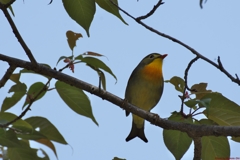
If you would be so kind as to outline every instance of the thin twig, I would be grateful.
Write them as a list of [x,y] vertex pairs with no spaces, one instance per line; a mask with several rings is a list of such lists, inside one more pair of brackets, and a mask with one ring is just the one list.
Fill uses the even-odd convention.
[[193,63],[197,61],[199,58],[197,55],[195,58],[190,61],[186,69],[185,70],[184,78],[185,82],[185,86],[187,90],[192,91],[194,91],[188,87],[187,79],[188,73]]
[[[47,82],[44,86],[38,93],[34,98],[30,98],[30,101],[28,105],[24,111],[17,117],[13,120],[5,124],[1,125],[0,126],[0,127],[5,128],[9,125],[15,122],[23,117],[28,111],[33,103],[41,93],[47,89],[49,84],[52,79],[53,78],[49,78]],[[69,65],[67,64],[66,66],[61,69],[59,69],[59,72],[61,72],[65,69],[68,68]],[[56,68],[53,69],[56,70]]]
[[198,112],[200,113],[192,114],[192,116],[200,115],[198,114],[203,114],[203,112]]
[[201,137],[195,137],[193,138],[194,144],[194,156],[193,160],[201,160],[201,154],[202,148]]
[[10,77],[16,68],[16,66],[11,64],[10,65],[6,72],[0,81],[0,88],[4,86],[6,82],[10,79]]
[[230,79],[235,83],[238,83],[236,84],[240,85],[240,79],[238,77],[236,78],[232,76],[229,72],[224,69],[225,70],[221,70],[218,64],[217,64],[204,56],[191,47],[179,40],[166,34],[162,33],[146,24],[140,20],[137,19],[117,5],[117,4],[110,0],[117,8],[129,17],[133,19],[138,23],[150,31],[156,33],[158,35],[168,39],[184,47],[190,51],[195,55],[207,62],[214,66],[215,67],[220,70]]
[[34,57],[32,53],[21,36],[18,30],[11,17],[7,9],[8,8],[2,7],[1,8],[10,25],[13,31],[13,32],[21,45],[28,57],[32,63],[36,66],[38,65],[38,64]]
[[30,108],[40,94],[45,91],[52,78],[50,78],[42,89],[32,98],[30,98],[30,101],[28,105],[22,113],[17,117],[11,121],[7,123],[3,124],[0,125],[0,127],[5,128],[9,126],[11,124],[12,124],[23,117],[30,109]]
[[185,84],[182,97],[181,98],[182,103],[181,104],[181,108],[180,112],[182,115],[186,115],[183,113],[183,107],[184,101],[186,97],[185,95],[186,93],[187,88],[189,91],[194,91],[192,90],[188,87],[187,81],[188,73],[193,63],[199,59],[199,58],[197,55],[195,58],[190,61],[186,69],[185,70],[184,78],[185,82]]
[[154,13],[160,5],[164,4],[165,3],[161,1],[163,0],[159,0],[157,4],[155,5],[154,5],[153,9],[149,11],[146,15],[142,16],[140,16],[137,18],[135,18],[139,21],[140,21],[149,17],[154,14]]

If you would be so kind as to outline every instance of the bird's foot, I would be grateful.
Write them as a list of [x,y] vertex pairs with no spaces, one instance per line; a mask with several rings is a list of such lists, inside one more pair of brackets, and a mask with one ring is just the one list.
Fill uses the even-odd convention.
[[157,125],[157,123],[160,118],[160,116],[158,114],[152,113],[153,115],[153,122],[151,124]]

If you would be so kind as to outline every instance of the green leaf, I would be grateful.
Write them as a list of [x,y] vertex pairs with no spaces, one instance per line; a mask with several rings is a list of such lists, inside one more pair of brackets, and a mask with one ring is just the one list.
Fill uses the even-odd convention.
[[104,90],[106,90],[106,79],[104,74],[100,69],[92,67],[93,66],[87,65],[97,72],[100,78],[101,83]]
[[79,38],[83,37],[82,34],[78,33],[76,33],[72,31],[70,31],[70,30],[66,32],[67,39],[70,49],[73,50],[73,48],[76,46],[76,42]]
[[182,93],[183,93],[184,87],[185,87],[185,83],[183,79],[179,77],[175,76],[173,77],[169,80],[164,81],[168,83],[169,83],[169,82],[174,85],[176,90]]
[[27,148],[8,148],[8,155],[9,159],[14,160],[42,160],[45,158],[41,158],[37,156],[38,149],[37,151],[37,149]]
[[10,97],[6,97],[3,102],[1,108],[1,112],[3,112],[9,109],[15,105],[15,104],[21,100],[21,99],[26,93],[27,86],[23,83],[18,83],[14,85],[13,85],[9,91],[10,92],[14,92],[14,94]]
[[106,90],[106,80],[105,76],[103,72],[99,70],[98,73],[100,77],[101,83],[104,90]]
[[203,112],[208,118],[212,120],[218,124],[222,126],[240,126],[240,106],[235,103],[222,95],[223,94],[217,93],[209,93],[203,97],[204,99],[209,98],[211,98],[211,101],[209,105],[208,110],[206,110]]
[[92,68],[101,69],[102,69],[112,75],[116,80],[117,82],[117,78],[116,77],[111,70],[105,63],[98,59],[93,57],[82,57],[82,55],[80,55],[75,58],[76,59],[81,60],[81,62],[83,62],[92,67]]
[[42,139],[46,139],[48,138],[39,132],[35,130],[32,131],[32,132],[25,134],[18,134],[17,136],[20,138],[27,140],[35,140]]
[[198,102],[199,107],[206,107],[208,110],[211,100],[211,98],[203,98],[205,99],[197,100],[195,101]]
[[[173,154],[176,160],[180,160],[185,153],[187,151],[191,144],[192,140],[187,134],[187,133],[175,130],[165,130],[164,128],[163,133],[164,142],[169,151]],[[191,118],[185,119],[182,117],[180,113],[177,113],[175,112],[167,119],[178,122],[193,123]]]
[[56,89],[59,95],[66,104],[74,111],[79,114],[87,117],[92,119],[95,124],[98,125],[98,124],[93,115],[91,105],[89,100],[86,94],[80,89],[73,86],[71,86],[63,82],[59,81],[58,80],[55,84]]
[[10,81],[11,80],[16,83],[20,83],[19,78],[20,80],[20,74],[18,73],[14,73],[16,74],[12,74],[10,77]]
[[44,150],[40,148],[39,150],[41,150],[45,157],[41,159],[44,160],[50,160],[49,156],[47,154]]
[[39,130],[38,132],[42,134],[48,138],[49,139],[63,144],[67,144],[67,143],[61,134],[53,124],[47,119],[43,117],[30,117],[24,120],[33,126],[31,127],[35,128],[33,129],[39,128]]
[[202,160],[210,160],[217,159],[218,156],[221,160],[221,158],[230,157],[230,148],[229,143],[227,137],[219,136],[220,137],[210,136],[205,136],[201,138],[202,142]]
[[[54,153],[56,157],[57,158],[58,158],[56,150],[54,145],[50,140],[46,139],[37,139],[39,140],[35,140],[35,141],[44,145],[50,148]],[[43,149],[42,151],[44,152]]]
[[[31,132],[33,128],[32,127],[30,124],[25,121],[21,119],[18,119],[17,121],[13,123],[13,128],[15,128],[23,131],[30,132]],[[6,123],[11,121],[17,118],[17,116],[11,113],[5,112],[1,112],[0,115],[0,124],[6,124]]]
[[68,59],[72,60],[73,56],[67,56],[69,57],[65,56],[61,56],[58,60],[56,65],[58,65],[59,62],[64,59]]
[[13,132],[15,131],[9,130],[7,131],[1,128],[0,129],[0,144],[1,146],[12,147],[22,147],[22,146],[16,135],[17,134]]
[[[22,108],[24,108],[31,100],[32,99],[36,97],[37,98],[33,101],[36,101],[42,98],[45,94],[47,90],[45,87],[46,87],[45,84],[44,84],[41,82],[37,82],[33,84],[32,84],[29,89],[27,93],[27,96],[24,104]],[[42,92],[40,93],[42,94],[38,95],[40,91]]]
[[96,3],[102,8],[108,12],[114,15],[120,19],[121,21],[127,25],[128,25],[121,16],[119,12],[119,9],[114,5],[111,3],[113,2],[114,3],[117,5],[118,5],[118,0],[111,0],[113,1],[111,2],[110,0],[96,0]]
[[89,31],[90,26],[94,16],[96,10],[95,1],[96,0],[62,0],[64,7],[69,16],[74,20],[81,26],[84,28],[87,33],[88,37],[90,36]]
[[183,103],[190,108],[194,108],[197,104],[198,103],[195,99],[191,99],[185,102]]
[[232,137],[231,139],[236,142],[240,142],[240,137]]
[[89,51],[86,52],[81,55],[83,55],[96,56],[102,56],[107,57],[103,55],[95,52]]

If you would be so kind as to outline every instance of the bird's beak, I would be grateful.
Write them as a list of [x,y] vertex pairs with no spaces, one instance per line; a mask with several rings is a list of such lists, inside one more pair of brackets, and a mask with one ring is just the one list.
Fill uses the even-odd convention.
[[169,54],[164,54],[160,57],[163,59]]

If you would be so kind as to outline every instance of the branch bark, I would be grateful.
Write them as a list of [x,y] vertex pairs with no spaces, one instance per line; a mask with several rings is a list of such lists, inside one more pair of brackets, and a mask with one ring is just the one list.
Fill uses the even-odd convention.
[[240,87],[240,80],[236,74],[236,78],[230,74],[227,70],[225,70],[221,64],[220,58],[218,58],[218,64],[212,61],[198,52],[193,48],[179,40],[169,35],[163,33],[153,28],[141,21],[143,19],[136,18],[120,7],[115,3],[111,0],[110,0],[113,5],[114,5],[121,11],[129,17],[136,21],[136,22],[144,27],[148,30],[157,34],[158,35],[168,39],[184,47],[190,51],[199,58],[207,62],[215,67],[225,74],[232,82],[237,83]]
[[193,138],[194,144],[194,158],[192,159],[197,160],[201,160],[201,152],[202,148],[201,137],[195,137]]
[[203,125],[199,125],[170,121],[165,119],[159,118],[154,114],[143,110],[131,104],[127,103],[121,98],[116,96],[111,93],[104,90],[99,90],[99,87],[90,84],[55,70],[47,67],[43,65],[39,64],[36,66],[29,62],[15,58],[0,54],[0,60],[10,63],[14,64],[18,67],[24,68],[28,69],[40,74],[48,76],[54,78],[81,89],[93,94],[114,104],[124,109],[145,119],[151,123],[165,129],[177,130],[188,133],[192,137],[212,136],[210,135],[219,136],[233,136],[237,137],[240,136],[240,126],[231,126]]
[[0,3],[0,8],[3,12],[11,27],[13,32],[15,35],[17,39],[27,55],[31,62],[35,65],[37,65],[38,64],[33,55],[31,51],[28,47],[20,34],[18,30],[9,13],[7,9],[7,6],[12,5],[10,4],[14,2],[14,0],[11,1],[7,4],[3,5],[5,4]]
[[11,64],[10,65],[6,72],[0,81],[0,88],[4,86],[6,82],[10,79],[10,77],[16,68],[16,66]]

